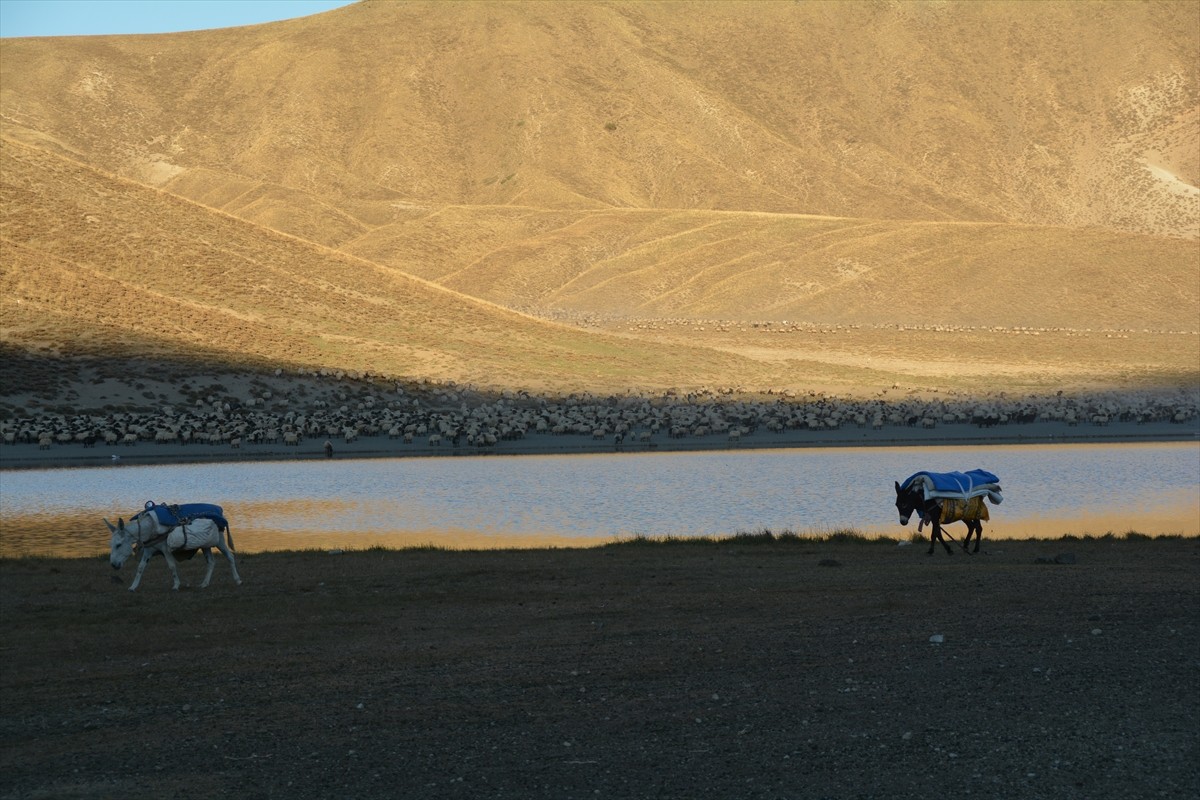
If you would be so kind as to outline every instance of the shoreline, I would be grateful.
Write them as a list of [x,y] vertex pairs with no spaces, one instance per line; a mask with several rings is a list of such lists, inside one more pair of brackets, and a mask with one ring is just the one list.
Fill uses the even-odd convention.
[[[881,430],[848,426],[828,431],[790,430],[776,433],[760,430],[733,441],[722,435],[671,437],[659,433],[650,442],[599,440],[577,435],[530,434],[520,439],[504,440],[487,447],[417,444],[381,435],[348,442],[333,439],[333,459],[418,458],[489,456],[626,454],[682,452],[722,452],[743,450],[863,447],[1060,445],[1065,444],[1200,443],[1200,428],[1195,424],[1114,422],[1103,426],[1087,424],[1071,425],[1061,422],[1030,422],[983,428],[968,424],[944,424],[934,428],[890,427]],[[134,445],[85,446],[81,444],[54,444],[48,449],[41,449],[37,443],[0,444],[0,471],[135,465],[143,466],[266,461],[282,462],[326,459],[323,437],[309,438],[294,446],[246,443],[238,448],[222,445],[139,442]]]
[[[387,557],[409,555],[425,557],[494,557],[498,560],[521,554],[533,556],[565,552],[590,551],[595,554],[616,553],[634,549],[645,555],[706,548],[714,553],[788,552],[792,549],[810,553],[814,547],[858,554],[888,551],[923,554],[929,537],[904,531],[907,535],[894,536],[886,533],[850,529],[835,532],[745,531],[723,535],[690,537],[650,536],[591,541],[582,544],[536,543],[502,547],[437,545],[432,543],[390,545],[376,543],[361,547],[297,547],[286,549],[234,550],[238,560],[249,557],[257,561],[274,560],[284,561],[312,557],[361,557],[373,554]],[[1151,532],[1131,530],[1120,533],[1109,531],[1102,534],[1065,532],[1047,535],[986,538],[980,553],[966,554],[968,560],[1000,554],[1007,548],[1023,550],[1030,549],[1157,544],[1176,542],[1200,544],[1200,534]],[[33,562],[76,563],[90,564],[108,560],[109,552],[106,546],[92,553],[70,555],[48,552],[0,553],[0,569]],[[950,543],[955,555],[962,555],[961,542],[953,539]],[[129,579],[134,571],[127,566],[120,574],[121,579]],[[181,570],[196,572],[192,566],[180,566]],[[943,554],[940,546],[933,555],[940,558]],[[224,563],[216,552],[218,568]],[[1051,559],[1033,563],[1054,563]]]

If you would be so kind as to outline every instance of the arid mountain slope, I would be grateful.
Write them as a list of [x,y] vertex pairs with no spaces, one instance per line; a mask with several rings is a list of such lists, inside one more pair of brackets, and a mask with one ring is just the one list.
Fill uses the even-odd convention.
[[1194,234],[1200,198],[1200,156],[1196,152],[1200,27],[1192,3],[822,3],[609,3],[365,2],[314,17],[267,25],[170,35],[5,41],[4,120],[10,136],[22,129],[122,175],[150,182],[267,224],[283,222],[274,210],[296,205],[299,225],[322,228],[325,243],[338,244],[406,210],[404,203],[747,210],[875,218],[1104,226],[1124,230]]
[[580,379],[579,388],[636,382],[645,372],[714,381],[746,360],[708,350],[654,347],[541,321],[448,291],[395,271],[268,230],[34,148],[6,140],[0,152],[0,241],[6,258],[0,273],[0,300],[6,343],[29,346],[62,345],[69,352],[89,355],[140,352],[161,356],[203,349],[225,354],[232,364],[252,359],[283,366],[326,365],[415,379],[431,376],[494,385],[507,381],[525,387],[561,380],[568,362]]
[[928,324],[1174,329],[1185,324],[1179,310],[1200,308],[1197,245],[1194,241],[1111,231],[994,223],[913,222],[733,212],[631,210],[543,211],[521,208],[465,209],[454,206],[406,223],[386,226],[342,248],[379,263],[393,265],[455,289],[510,306],[546,312],[561,308],[584,314],[642,317],[901,324],[919,319]]
[[[267,25],[179,34],[0,40],[0,120],[3,136],[3,333],[12,342],[71,350],[91,338],[157,351],[186,346],[269,360],[505,385],[610,388],[674,385],[862,386],[903,382],[997,388],[1075,380],[1119,385],[1200,377],[1200,19],[1194,2],[388,2],[366,0],[325,14]],[[712,320],[858,326],[853,342],[761,340],[758,329],[713,327]],[[911,342],[899,330],[908,325],[979,331],[937,342]],[[186,313],[168,322],[123,311],[144,296]],[[542,322],[515,311],[606,326],[622,338]],[[1027,328],[1066,331],[1032,345],[1005,336]],[[1079,346],[1091,330],[1143,340]]]

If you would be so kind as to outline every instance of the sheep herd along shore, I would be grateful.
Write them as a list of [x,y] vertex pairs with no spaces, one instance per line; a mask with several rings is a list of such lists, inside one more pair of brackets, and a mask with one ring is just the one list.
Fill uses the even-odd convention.
[[336,374],[299,390],[256,382],[232,392],[224,387],[155,409],[111,407],[71,412],[10,413],[0,424],[0,467],[88,465],[104,461],[195,461],[294,457],[440,455],[482,453],[578,452],[976,442],[1193,440],[1200,424],[1200,393],[1187,390],[975,398],[948,394],[899,397],[845,398],[816,393],[738,398],[731,392],[662,393],[654,397],[574,395],[547,399],[520,392],[489,394],[454,385],[413,387]]

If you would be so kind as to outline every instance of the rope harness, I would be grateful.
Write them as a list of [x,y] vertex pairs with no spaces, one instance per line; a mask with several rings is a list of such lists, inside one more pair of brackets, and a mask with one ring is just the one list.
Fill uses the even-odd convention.
[[[920,519],[917,530],[919,534],[926,524],[933,525],[934,520],[932,516],[927,514],[921,510],[916,511],[920,515]],[[945,527],[941,527],[941,534],[950,539],[956,543],[961,544]],[[935,509],[936,513],[940,518],[941,512],[940,503]]]
[[177,527],[182,531],[184,537],[182,546],[171,550],[188,550],[187,544],[188,534],[187,525],[194,520],[194,517],[188,517],[183,514],[178,504],[157,504],[153,501],[147,501],[144,506],[144,510],[134,515],[130,521],[137,520],[145,515],[150,513],[157,507],[165,507],[178,522],[168,525],[159,518],[158,524],[167,525],[166,530],[144,541],[139,539],[134,545],[134,555],[139,554],[142,548],[155,545],[165,541]]

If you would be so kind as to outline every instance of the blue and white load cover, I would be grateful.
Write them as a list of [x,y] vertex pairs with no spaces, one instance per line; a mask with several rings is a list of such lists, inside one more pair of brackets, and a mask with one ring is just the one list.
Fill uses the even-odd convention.
[[217,523],[218,529],[224,532],[228,527],[228,523],[224,517],[222,507],[214,504],[196,503],[173,505],[149,502],[145,506],[146,511],[152,512],[163,526],[176,526],[191,520],[201,518],[210,519]]
[[981,469],[976,469],[965,472],[954,472],[936,473],[924,471],[918,472],[906,479],[901,486],[902,491],[907,490],[915,485],[921,487],[925,499],[951,499],[966,500],[976,497],[986,496],[993,504],[1001,504],[1002,498],[998,475]]

